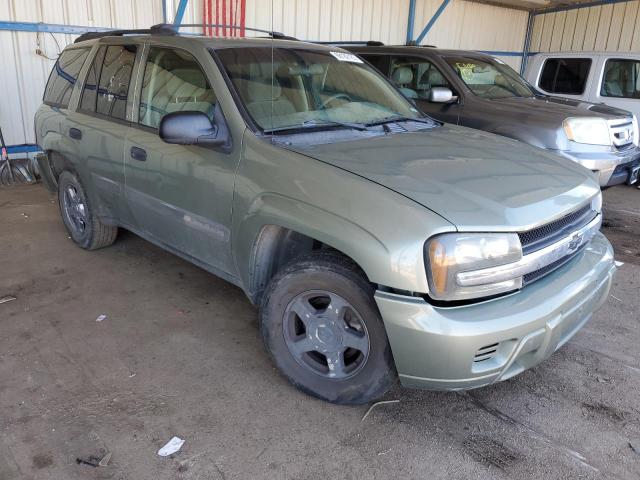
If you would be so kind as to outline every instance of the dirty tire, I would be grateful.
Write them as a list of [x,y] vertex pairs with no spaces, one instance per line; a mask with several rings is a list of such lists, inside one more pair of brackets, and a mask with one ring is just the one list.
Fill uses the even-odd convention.
[[113,244],[117,237],[118,227],[102,224],[91,207],[90,202],[82,185],[76,175],[69,171],[63,171],[58,180],[58,201],[63,222],[74,243],[84,249],[91,250],[102,248]]
[[[284,267],[270,282],[264,294],[260,309],[261,330],[265,344],[276,365],[293,385],[310,395],[337,404],[363,404],[381,397],[393,384],[397,376],[393,362],[391,351],[382,319],[373,297],[374,289],[356,264],[342,255],[331,251],[317,251],[301,257]],[[360,359],[360,365],[354,360],[354,374],[343,374],[344,378],[328,378],[335,374],[328,364],[326,373],[320,373],[308,367],[292,347],[287,330],[292,314],[298,322],[298,315],[289,311],[298,298],[319,291],[327,293],[336,299],[336,307],[342,299],[349,305],[339,310],[349,312],[346,316],[350,321],[357,316],[358,322],[364,324],[359,334],[368,337],[368,344],[361,350],[368,350],[366,357],[357,350],[344,350],[338,339],[335,349],[339,351],[341,369],[345,366],[348,353]],[[299,337],[307,341],[308,327],[300,321],[303,331]],[[302,354],[317,359],[324,356],[312,351]],[[325,336],[320,334],[316,323],[314,341]],[[337,335],[342,339],[342,330],[338,330]],[[324,361],[331,363],[328,355]],[[321,328],[326,328],[323,319]],[[330,339],[337,338],[331,333]],[[327,307],[324,311],[333,310]],[[352,331],[347,324],[346,329]]]

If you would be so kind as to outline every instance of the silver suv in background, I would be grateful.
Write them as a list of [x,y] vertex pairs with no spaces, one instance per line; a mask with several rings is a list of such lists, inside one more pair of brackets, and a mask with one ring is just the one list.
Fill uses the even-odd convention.
[[530,85],[506,64],[488,55],[477,52],[409,46],[368,45],[347,45],[348,49],[360,55],[392,80],[405,96],[411,99],[422,111],[439,120],[482,130],[516,139],[553,152],[578,163],[595,172],[602,187],[625,183],[635,183],[640,168],[636,117],[625,110],[572,99],[557,98],[541,93]]
[[[528,64],[525,75],[526,79],[539,90],[550,96],[558,96],[624,109],[632,113],[635,120],[640,114],[640,53],[600,52],[564,52],[562,53],[543,53],[535,55]],[[625,125],[614,124],[613,128],[620,132],[618,142],[625,141],[624,136]],[[633,132],[634,143],[638,144],[638,129],[636,121]],[[619,169],[614,169],[614,176],[620,174]],[[611,140],[616,141],[615,135]]]

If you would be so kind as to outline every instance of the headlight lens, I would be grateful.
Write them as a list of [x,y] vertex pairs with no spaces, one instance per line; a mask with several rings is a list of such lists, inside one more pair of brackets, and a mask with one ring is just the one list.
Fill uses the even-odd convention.
[[427,261],[427,273],[430,292],[430,296],[437,300],[453,301],[479,298],[516,290],[522,287],[522,277],[498,283],[472,286],[462,286],[457,283],[456,276],[459,272],[478,270],[519,261],[522,257],[522,250],[519,238],[516,234],[462,234],[456,233],[439,235],[426,242],[425,247],[425,257]]
[[571,117],[564,120],[563,127],[566,135],[568,139],[578,143],[594,145],[601,145],[610,146],[612,142],[607,121],[601,118],[587,117]]
[[636,116],[634,113],[632,122],[633,128],[633,142],[636,146],[640,145],[640,141],[639,134],[640,134],[638,125],[638,121]]

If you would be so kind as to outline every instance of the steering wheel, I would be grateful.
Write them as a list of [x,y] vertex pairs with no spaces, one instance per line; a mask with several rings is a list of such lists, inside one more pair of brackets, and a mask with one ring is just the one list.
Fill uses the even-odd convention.
[[352,100],[348,94],[342,92],[340,93],[334,94],[332,95],[321,104],[320,109],[326,109],[327,106],[332,102],[336,100],[342,99],[348,101],[346,102],[351,102]]

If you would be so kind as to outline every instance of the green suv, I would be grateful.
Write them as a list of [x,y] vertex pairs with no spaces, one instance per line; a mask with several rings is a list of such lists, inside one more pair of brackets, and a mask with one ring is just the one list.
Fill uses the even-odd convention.
[[363,403],[379,397],[399,378],[404,386],[445,390],[474,388],[506,379],[546,359],[578,330],[607,297],[615,269],[611,245],[600,232],[602,195],[593,174],[579,165],[517,141],[458,126],[439,123],[419,113],[389,81],[355,55],[338,48],[280,39],[220,39],[181,35],[161,27],[150,34],[98,36],[78,41],[64,50],[53,69],[34,123],[38,142],[45,153],[38,158],[47,187],[57,192],[62,219],[74,243],[88,250],[109,246],[123,227],[240,287],[259,309],[261,331],[274,362],[293,385],[310,394],[335,403]]

